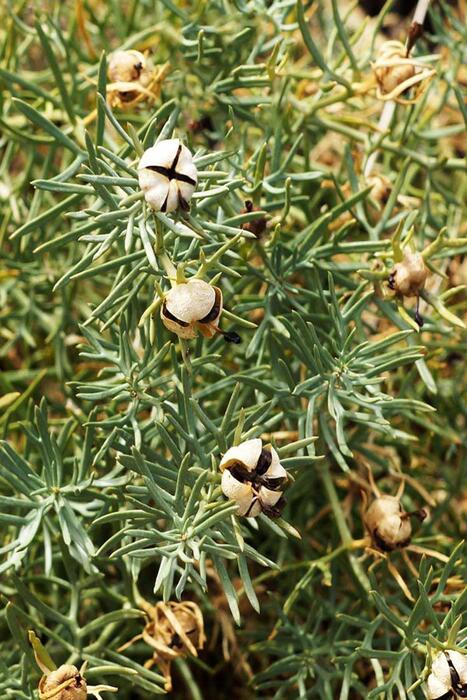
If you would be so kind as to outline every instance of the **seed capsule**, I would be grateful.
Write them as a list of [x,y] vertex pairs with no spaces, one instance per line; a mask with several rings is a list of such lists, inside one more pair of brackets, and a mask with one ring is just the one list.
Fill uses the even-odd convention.
[[39,684],[39,700],[86,700],[88,695],[86,681],[75,666],[66,664],[61,666],[47,675],[43,676]]
[[428,700],[450,700],[456,698],[467,698],[467,655],[454,650],[443,651],[438,653],[433,662],[431,672],[427,680],[427,694]]
[[[418,61],[406,53],[407,49],[400,41],[388,41],[383,44],[377,59],[372,66],[377,85],[377,98],[383,100],[394,100],[402,104],[409,104],[414,102],[422,91],[426,81],[434,75],[436,71],[428,67],[425,63]],[[403,93],[410,88],[417,86],[418,94],[412,99],[402,98]]]
[[408,513],[404,511],[398,498],[388,495],[383,495],[375,499],[368,508],[364,516],[364,523],[372,539],[374,546],[380,550],[386,552],[405,547],[409,544],[412,532],[410,517],[415,516],[422,520],[426,517],[427,513],[424,509],[412,513]]
[[146,58],[141,52],[134,50],[116,50],[110,57],[108,68],[108,78],[113,82],[130,82],[139,80],[141,76],[146,70]]
[[118,50],[110,55],[107,74],[109,79],[108,90],[108,99],[111,106],[121,108],[129,108],[143,99],[155,97],[150,88],[154,78],[154,71],[151,61],[142,53],[136,50]]
[[220,289],[212,286],[202,280],[192,279],[185,283],[176,284],[167,294],[161,308],[161,318],[167,329],[175,333],[182,338],[191,339],[196,337],[198,330],[206,337],[211,337],[216,333],[223,306],[222,293]]
[[279,517],[285,505],[283,490],[288,478],[287,472],[280,463],[278,454],[271,445],[264,447],[260,438],[245,441],[237,446],[230,448],[225,454],[220,463],[222,474],[221,484],[224,495],[238,504],[238,515],[249,517],[256,517],[262,512],[271,517]]
[[187,147],[183,145],[179,139],[167,139],[159,142],[145,151],[138,165],[139,184],[144,193],[145,198],[150,207],[156,211],[167,212],[175,211],[179,207],[185,210],[189,208],[188,204],[195,190],[197,183],[197,169],[193,162],[192,154]]
[[425,284],[428,274],[428,270],[424,262],[423,256],[418,252],[413,253],[406,253],[403,260],[395,265],[389,277],[389,285],[396,293],[407,297],[418,296]]

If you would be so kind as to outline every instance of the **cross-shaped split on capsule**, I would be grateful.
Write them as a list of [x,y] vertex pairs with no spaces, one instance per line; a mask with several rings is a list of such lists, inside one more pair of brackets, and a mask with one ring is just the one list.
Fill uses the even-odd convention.
[[[186,174],[178,172],[176,168],[182,149],[182,144],[179,144],[174,160],[169,168],[163,166],[155,165],[146,166],[147,169],[158,173],[166,177],[170,181],[175,180],[196,186],[196,181]],[[187,210],[189,205],[181,195],[180,191],[178,191],[179,202],[182,209]],[[161,208],[162,213],[166,211],[169,191]]]

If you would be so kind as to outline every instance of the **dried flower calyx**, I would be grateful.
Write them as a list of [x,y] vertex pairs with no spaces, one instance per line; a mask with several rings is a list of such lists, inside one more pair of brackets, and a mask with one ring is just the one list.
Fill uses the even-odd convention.
[[224,496],[237,502],[238,508],[238,514],[247,517],[257,517],[261,512],[271,517],[280,517],[286,501],[283,495],[283,490],[288,479],[288,474],[280,462],[278,454],[270,444],[263,447],[261,439],[255,438],[244,442],[237,446],[230,448],[225,454],[220,463],[220,469],[223,473],[221,484]]
[[153,607],[144,601],[141,606],[145,611],[149,619],[142,633],[126,644],[118,650],[122,651],[140,638],[154,650],[153,657],[145,664],[145,668],[150,668],[156,663],[164,675],[166,691],[170,692],[172,688],[171,674],[170,670],[172,660],[189,655],[197,656],[199,651],[203,648],[206,640],[204,632],[204,623],[201,611],[196,603],[189,601],[176,602],[170,601],[166,603],[160,602]]
[[467,655],[454,650],[449,650],[438,653],[433,662],[431,672],[427,680],[427,696],[429,700],[453,700],[456,698],[467,698]]
[[141,158],[138,166],[140,186],[144,193],[145,198],[150,207],[156,211],[171,212],[180,207],[184,210],[188,210],[190,200],[195,190],[197,183],[197,169],[193,162],[192,154],[187,147],[183,145],[179,139],[164,139],[146,150]]
[[[428,79],[435,75],[436,71],[425,63],[410,56],[407,52],[407,48],[400,41],[388,41],[383,44],[377,59],[373,64],[373,69],[377,85],[377,98],[383,100],[394,100],[402,104],[413,104],[421,94],[427,84]],[[416,86],[416,91],[411,99],[402,97],[403,93]]]
[[422,509],[409,513],[405,512],[398,498],[390,495],[382,495],[373,500],[364,515],[364,523],[376,548],[384,552],[388,552],[405,547],[410,543],[412,529],[410,518],[415,517],[423,521],[427,515],[426,510]]
[[227,342],[239,343],[241,338],[235,333],[222,331],[218,325],[223,308],[223,297],[220,288],[209,285],[208,283],[198,279],[193,279],[176,284],[165,296],[161,309],[161,318],[166,328],[184,339],[191,339],[196,337],[198,330],[204,336],[209,338],[217,333],[221,333]]

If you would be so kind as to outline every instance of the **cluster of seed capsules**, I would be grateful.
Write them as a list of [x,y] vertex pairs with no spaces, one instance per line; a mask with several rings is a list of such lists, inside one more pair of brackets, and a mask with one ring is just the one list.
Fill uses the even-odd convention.
[[[290,479],[274,447],[257,438],[245,441],[227,450],[220,462],[222,492],[228,498],[237,503],[237,515],[251,518],[263,514],[272,518],[280,517],[286,502],[284,491]],[[159,141],[143,153],[138,165],[139,183],[148,207],[157,212],[168,213],[188,210],[198,182],[198,173],[190,150],[176,137]],[[195,339],[199,332],[207,339],[220,332],[228,342],[239,343],[238,333],[222,331],[219,324],[223,309],[222,289],[196,277],[181,281],[170,279],[171,287],[162,300],[160,314],[163,325],[183,340]],[[412,532],[411,518],[425,519],[426,511],[405,512],[398,497],[378,493],[364,513],[363,520],[373,547],[379,552],[386,553],[409,546]],[[434,72],[411,58],[400,42],[387,42],[373,68],[379,97],[403,102],[406,89],[415,86],[420,89]],[[467,697],[467,657],[458,651],[446,650],[435,655],[427,682],[427,695],[430,700],[446,700]],[[417,297],[416,321],[421,326],[423,322],[418,312],[418,299],[427,279],[428,271],[421,252],[404,252],[403,259],[394,265],[387,283],[398,297]],[[131,103],[135,96],[131,89],[135,82],[145,85],[149,79],[149,63],[140,52],[118,52],[111,63],[111,76],[118,88],[119,103]]]

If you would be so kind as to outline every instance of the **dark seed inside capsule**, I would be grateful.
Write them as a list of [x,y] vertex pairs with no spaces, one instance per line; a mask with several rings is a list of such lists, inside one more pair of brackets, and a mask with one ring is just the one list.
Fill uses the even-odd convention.
[[254,473],[248,471],[248,469],[240,462],[236,462],[231,468],[230,466],[230,471],[233,477],[242,483],[247,482],[251,482],[254,477]]
[[275,505],[271,506],[272,505],[261,504],[263,513],[272,518],[276,518],[280,517],[287,502],[286,497],[282,496]]
[[209,313],[203,318],[198,321],[200,323],[209,323],[215,321],[215,320],[219,314],[220,309],[221,305],[221,295],[219,290],[215,288],[215,301],[213,306]]
[[172,314],[170,312],[167,308],[167,306],[165,302],[164,301],[163,308],[163,313],[165,317],[173,321],[179,325],[183,327],[185,327],[189,326],[189,323],[181,320],[177,318]]
[[282,477],[272,477],[258,476],[258,482],[270,490],[275,491],[280,490],[286,481],[286,477],[280,476]]
[[381,551],[386,552],[390,552],[396,549],[401,549],[407,546],[410,542],[410,538],[398,543],[393,543],[389,542],[382,538],[376,528],[372,533],[373,540],[376,545]]
[[453,700],[455,696],[451,690],[449,690],[449,691],[441,696],[439,696],[433,700]]
[[446,654],[446,659],[449,666],[450,673],[452,686],[457,696],[463,698],[467,697],[467,683],[461,683],[461,681],[458,673],[448,654]]
[[262,475],[266,472],[270,465],[272,460],[272,454],[270,450],[262,449],[258,462],[256,466],[256,470],[255,470],[258,475]]

